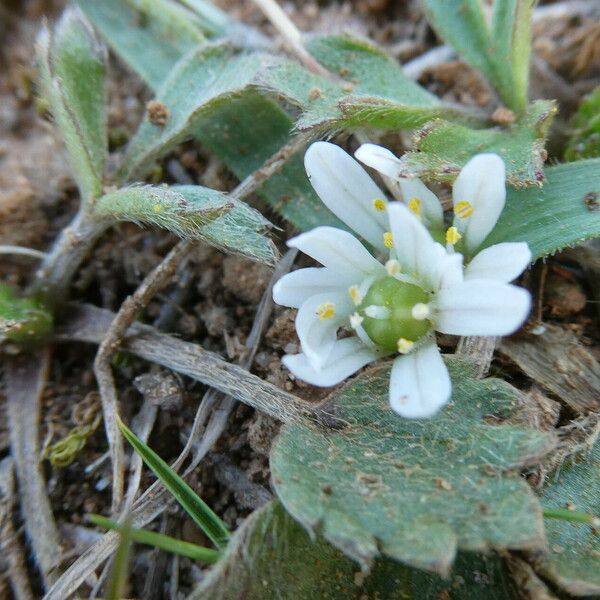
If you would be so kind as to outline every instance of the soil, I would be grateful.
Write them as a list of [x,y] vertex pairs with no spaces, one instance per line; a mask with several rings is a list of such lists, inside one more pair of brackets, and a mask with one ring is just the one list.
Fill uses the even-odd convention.
[[[0,5],[0,146],[0,243],[45,250],[73,215],[77,200],[65,153],[32,89],[35,76],[32,53],[35,36],[44,16],[52,19],[62,11],[63,0],[3,1]],[[195,250],[177,282],[155,297],[140,319],[234,361],[241,356],[259,302],[272,274],[266,267],[204,247]],[[236,468],[260,499],[270,492],[268,452],[280,424],[240,404],[230,419],[227,430],[188,482],[233,529],[255,508],[222,472]],[[372,38],[404,63],[439,43],[415,1],[374,0],[306,2],[300,0],[281,3],[302,30],[322,32],[343,29]],[[70,296],[115,311],[176,242],[172,235],[125,224],[105,233],[75,278]],[[94,537],[84,529],[86,513],[110,513],[110,461],[100,461],[108,448],[102,425],[92,430],[71,464],[60,469],[44,461],[52,510],[64,536],[65,568]],[[166,386],[155,426],[147,443],[166,460],[174,459],[184,446],[198,403],[207,389],[189,379],[173,375],[129,355],[118,354],[114,362],[123,419],[130,421],[157,385]],[[573,332],[593,355],[600,360],[600,340],[595,309],[596,298],[575,250],[548,258],[545,278],[530,277],[526,282],[539,299],[540,317]],[[534,50],[565,86],[571,86],[579,96],[600,82],[600,24],[591,20],[561,18],[535,27]],[[43,400],[43,429],[47,446],[66,436],[74,427],[74,408],[86,403],[97,388],[92,369],[95,347],[79,344],[61,344],[54,349],[52,367]],[[281,355],[300,349],[294,328],[295,311],[276,306],[251,369],[258,376],[305,399],[320,400],[331,390],[318,390],[293,378],[281,365]],[[157,123],[165,118],[162,107],[150,104],[151,93],[112,56],[109,89],[109,118],[111,151],[118,152],[148,109]],[[445,99],[490,109],[496,100],[477,74],[462,62],[454,59],[425,72],[419,82]],[[522,419],[541,428],[553,428],[573,417],[508,359],[498,357],[492,370],[529,393],[534,400],[525,408]],[[167,162],[175,157],[192,181],[227,191],[236,184],[232,174],[191,142],[165,161],[166,182],[178,177]],[[30,258],[2,255],[0,279],[22,288],[28,283],[37,264]],[[251,2],[220,0],[219,4],[237,18],[272,35],[274,31]],[[174,509],[156,524],[189,541],[207,543],[180,510]],[[143,597],[146,568],[158,555],[140,546],[136,551],[130,586],[131,597]],[[186,558],[179,561],[179,597],[183,597],[202,576],[202,570]],[[4,419],[0,418],[0,459],[9,454],[9,443]],[[284,230],[274,234],[282,249],[287,226],[269,212],[265,215]],[[33,559],[27,565],[36,594],[41,593]],[[390,147],[402,147],[405,138],[386,133],[385,140]],[[560,119],[566,123],[574,106],[564,103]],[[149,486],[154,476],[143,470],[141,490]],[[163,586],[156,598],[169,598],[167,572]],[[3,576],[0,572],[0,598],[9,597]],[[446,336],[440,343],[452,349],[457,340]],[[565,97],[560,83],[553,96],[545,86],[548,97]],[[556,153],[548,161],[561,160]]]

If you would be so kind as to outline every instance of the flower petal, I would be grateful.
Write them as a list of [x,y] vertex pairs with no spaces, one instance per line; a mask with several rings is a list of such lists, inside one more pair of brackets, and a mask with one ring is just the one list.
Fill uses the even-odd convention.
[[465,279],[492,279],[507,283],[513,280],[523,272],[532,259],[531,252],[526,242],[515,243],[509,242],[497,244],[489,247],[478,253],[467,266],[465,270]]
[[469,252],[474,252],[494,227],[504,207],[506,197],[505,176],[505,168],[503,160],[496,154],[480,154],[473,157],[462,169],[453,186],[453,203],[456,210],[458,203],[467,201],[471,206],[473,213],[462,219],[458,214],[454,220],[454,224],[463,236],[465,246]]
[[511,334],[523,324],[528,315],[531,305],[531,297],[529,292],[522,288],[493,280],[473,279],[457,285],[441,288],[437,295],[436,304],[437,313],[435,329],[441,332],[458,335],[481,335],[498,336]]
[[400,176],[401,160],[386,148],[373,144],[362,144],[354,154],[356,158],[368,166],[378,171],[383,175],[392,179],[396,182],[401,193],[402,199],[405,203],[409,203],[412,199],[420,200],[421,216],[425,224],[431,228],[443,228],[443,210],[440,202],[436,195],[432,192],[417,178],[405,178]]
[[[314,367],[319,368],[325,363],[329,356],[336,340],[337,330],[349,317],[354,308],[348,293],[335,292],[315,295],[306,300],[301,306],[297,314],[295,323],[297,332],[303,352]],[[327,316],[320,315],[321,310],[331,306],[331,314]]]
[[306,151],[304,162],[307,173],[313,187],[323,202],[334,214],[366,240],[380,250],[384,250],[382,235],[387,229],[387,216],[385,210],[378,210],[373,203],[375,199],[385,199],[385,195],[356,161],[340,147],[327,142],[315,142]]
[[345,274],[354,274],[358,279],[384,270],[383,265],[372,256],[357,238],[350,233],[334,227],[320,226],[287,241],[288,246],[297,248],[333,271]]
[[358,283],[355,276],[351,274],[337,272],[329,268],[303,268],[284,275],[275,284],[273,288],[273,300],[277,304],[294,308],[298,308],[309,298],[317,294],[345,291],[351,286]]
[[379,354],[375,351],[364,346],[358,338],[350,337],[335,342],[326,364],[319,369],[315,369],[305,354],[287,355],[282,358],[283,364],[298,378],[315,386],[324,387],[336,385],[354,373],[362,367],[378,358]]
[[410,210],[400,203],[395,203],[388,206],[388,211],[396,256],[401,266],[401,272],[414,277],[418,280],[427,288],[432,291],[437,289],[443,271],[444,261],[447,254],[441,245],[435,242],[426,228]]
[[392,410],[406,418],[421,418],[430,417],[449,401],[451,394],[451,381],[446,367],[435,343],[431,343],[420,348],[413,353],[398,357],[394,360],[390,378],[389,399]]

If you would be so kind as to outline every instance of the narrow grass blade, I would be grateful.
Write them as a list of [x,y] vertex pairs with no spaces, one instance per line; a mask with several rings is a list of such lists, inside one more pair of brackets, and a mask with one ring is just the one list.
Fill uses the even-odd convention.
[[217,548],[221,549],[225,547],[230,537],[230,533],[223,522],[191,488],[188,484],[171,469],[167,463],[137,437],[120,419],[119,426],[123,435],[158,478],[173,495],[182,507],[202,530],[211,540]]
[[[212,549],[203,547],[162,534],[144,529],[136,528],[130,529],[130,536],[133,541],[158,548],[162,550],[190,558],[194,560],[198,560],[210,563],[216,562],[220,558],[220,553]],[[117,531],[123,531],[123,526],[115,521],[96,514],[90,514],[87,519],[92,523],[100,527]]]
[[127,583],[127,579],[131,541],[131,529],[130,522],[128,519],[120,528],[119,532],[120,540],[113,561],[107,583],[107,587],[105,596],[106,600],[123,600],[125,597],[125,588]]

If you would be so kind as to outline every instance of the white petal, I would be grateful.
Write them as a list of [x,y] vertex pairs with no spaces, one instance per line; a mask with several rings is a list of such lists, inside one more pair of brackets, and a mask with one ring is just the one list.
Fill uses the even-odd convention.
[[480,154],[473,157],[462,169],[453,186],[453,201],[454,205],[462,201],[468,201],[474,209],[471,217],[463,218],[455,217],[454,224],[463,236],[466,248],[471,252],[475,251],[494,227],[504,207],[506,197],[505,176],[505,168],[503,160],[497,154]]
[[326,142],[315,142],[306,151],[304,162],[307,173],[313,187],[323,202],[334,214],[366,240],[380,250],[384,250],[382,238],[383,232],[387,230],[387,216],[385,211],[377,211],[372,203],[377,198],[385,199],[385,195],[356,161],[340,147]]
[[388,211],[396,256],[401,266],[401,273],[416,277],[427,288],[432,291],[438,288],[443,265],[439,262],[446,257],[446,252],[441,245],[435,242],[426,228],[410,210],[400,203],[394,203],[388,206]]
[[443,210],[440,202],[436,195],[432,192],[417,178],[412,179],[400,177],[401,160],[394,155],[389,149],[373,144],[362,144],[355,153],[355,157],[363,163],[395,181],[401,193],[401,198],[406,204],[415,197],[421,201],[421,215],[424,222],[428,227],[441,228],[443,224]]
[[273,287],[273,299],[275,303],[294,308],[298,308],[309,298],[317,294],[347,291],[349,287],[358,283],[354,275],[335,271],[329,268],[303,268],[287,274],[280,278]]
[[378,358],[379,354],[375,351],[367,347],[356,337],[350,337],[335,342],[327,362],[319,369],[315,369],[311,363],[304,354],[288,355],[283,357],[282,362],[296,377],[315,386],[324,387],[336,385],[354,373],[362,367]]
[[393,154],[389,149],[375,144],[366,143],[361,145],[355,152],[354,155],[358,160],[382,174],[393,179],[398,179],[400,176],[400,167],[401,163],[400,159]]
[[371,255],[358,239],[348,232],[333,227],[321,226],[293,238],[286,242],[288,246],[297,248],[333,271],[349,275],[354,274],[358,279],[384,270],[384,266]]
[[463,283],[443,288],[437,293],[436,308],[437,306],[436,329],[441,332],[458,335],[475,335],[498,336],[511,334],[523,324],[529,313],[531,304],[530,292],[522,288],[497,281],[496,280],[467,280]]
[[512,281],[523,272],[532,259],[531,252],[526,242],[515,243],[507,242],[491,246],[479,252],[467,266],[465,270],[465,279],[492,279],[506,283]]
[[[322,366],[328,358],[335,342],[338,329],[355,309],[351,301],[348,293],[338,293],[318,294],[307,299],[301,306],[297,314],[295,323],[297,332],[303,352],[314,367],[318,368]],[[335,314],[329,318],[321,319],[318,314],[319,307],[329,303],[333,304]]]
[[407,355],[397,357],[394,361],[391,374],[389,396],[391,408],[400,415],[407,418],[421,418],[430,417],[449,401],[451,394],[451,381],[446,367],[435,343],[431,343],[420,348],[416,351]]

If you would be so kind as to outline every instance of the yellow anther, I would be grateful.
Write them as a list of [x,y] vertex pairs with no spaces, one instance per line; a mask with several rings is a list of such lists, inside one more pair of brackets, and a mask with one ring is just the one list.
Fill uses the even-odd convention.
[[462,235],[461,235],[456,227],[452,225],[446,232],[446,242],[451,245],[455,245],[457,243],[462,239]]
[[383,234],[383,242],[385,247],[389,249],[390,249],[394,247],[394,243],[393,236],[391,232],[388,231]]
[[318,306],[316,310],[316,313],[320,320],[326,320],[331,318],[335,316],[335,309],[334,304],[330,302],[326,302]]
[[454,212],[457,217],[464,219],[469,217],[474,213],[474,209],[471,203],[465,200],[463,200],[456,203],[454,207]]
[[381,198],[377,198],[373,200],[373,206],[376,211],[381,212],[385,211],[386,207],[386,201]]
[[414,342],[404,338],[400,338],[397,343],[397,348],[399,353],[404,354],[408,354],[412,349],[414,345]]
[[395,259],[391,259],[386,262],[385,267],[386,270],[389,276],[393,277],[395,275],[400,272],[401,268],[401,267],[400,263],[396,260]]
[[154,212],[157,213],[161,212],[161,205],[159,204],[154,204],[153,207],[152,206]]
[[360,292],[359,287],[356,285],[352,285],[348,290],[348,292],[353,303],[353,304],[357,306],[361,304],[362,300],[362,296]]
[[409,200],[407,205],[410,211],[411,210],[415,215],[419,216],[421,215],[422,207],[422,200],[416,197],[414,197]]

